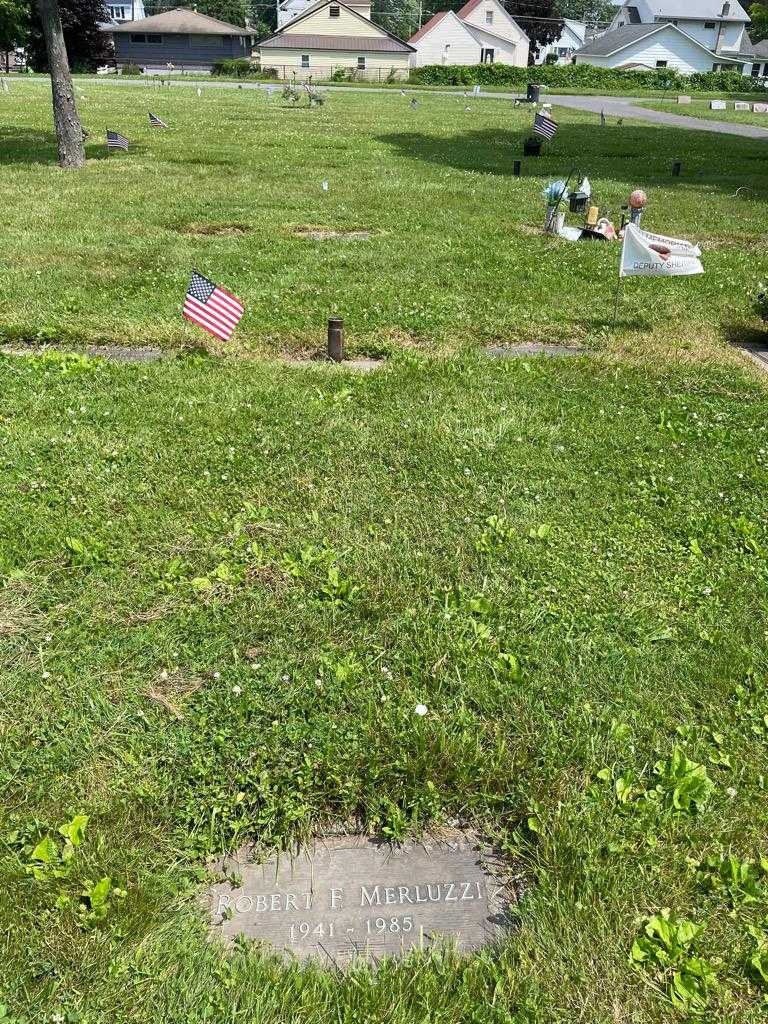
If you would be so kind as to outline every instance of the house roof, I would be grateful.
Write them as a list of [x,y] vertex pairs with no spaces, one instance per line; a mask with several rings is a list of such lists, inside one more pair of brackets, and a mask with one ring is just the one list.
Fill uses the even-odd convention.
[[409,38],[409,43],[413,44],[422,38],[446,17],[453,12],[445,11],[440,11],[435,14],[416,32]]
[[[456,12],[457,16],[460,20],[465,20],[475,9],[489,0],[468,0],[468,2]],[[506,16],[518,29],[524,38],[529,38],[520,26],[504,7],[499,2],[498,6],[500,6]]]
[[[651,23],[656,17],[702,20],[738,21],[749,22],[749,16],[739,0],[635,0],[632,4],[625,6],[630,14],[630,20],[633,21],[632,10],[636,11],[639,20]],[[728,13],[722,13],[727,2]]]
[[121,24],[109,30],[114,33],[139,32],[198,35],[232,35],[251,36],[251,32],[243,27],[230,24],[186,8],[180,7],[145,18]]
[[[319,0],[321,1],[287,23],[283,28],[260,42],[259,47],[296,49],[301,47],[310,49],[341,50],[353,49],[371,52],[385,50],[389,52],[415,52],[415,48],[408,43],[374,23],[341,0]],[[311,34],[303,35],[294,31],[295,27],[332,3],[343,8],[364,24],[375,27],[381,36],[336,36],[324,34]],[[384,46],[387,40],[399,44],[396,46]],[[305,40],[301,44],[293,40]],[[316,40],[313,44],[309,44],[308,40]]]
[[628,25],[595,38],[575,53],[579,56],[610,56],[626,48],[632,44],[663,31],[674,31],[720,61],[737,60],[740,55],[736,54],[717,53],[687,33],[678,26],[666,22],[637,25]]
[[299,49],[304,51],[317,50],[371,52],[411,52],[415,48],[406,43],[389,37],[353,36],[340,36],[303,34],[293,33],[279,33],[259,43],[259,48]]
[[768,39],[752,44],[753,55],[760,57],[768,58]]

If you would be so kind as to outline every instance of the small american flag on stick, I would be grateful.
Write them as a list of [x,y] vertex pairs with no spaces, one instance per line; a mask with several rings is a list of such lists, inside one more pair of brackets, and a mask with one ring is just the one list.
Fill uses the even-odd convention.
[[113,149],[119,149],[127,151],[129,147],[129,140],[119,133],[112,131],[106,131],[106,145],[108,150]]
[[244,312],[244,307],[239,300],[196,271],[193,271],[183,306],[183,315],[189,320],[223,341],[229,340]]
[[533,132],[538,135],[549,140],[553,139],[558,130],[558,125],[552,118],[545,114],[541,113],[537,113],[534,120],[533,128]]
[[151,112],[149,112],[149,122],[151,127],[168,128],[168,125],[161,119]]

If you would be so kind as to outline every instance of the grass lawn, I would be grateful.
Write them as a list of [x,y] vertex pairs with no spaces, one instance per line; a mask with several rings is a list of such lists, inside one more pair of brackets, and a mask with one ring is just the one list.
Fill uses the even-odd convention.
[[[745,965],[758,943],[746,932],[768,913],[764,882],[695,870],[694,863],[727,851],[754,865],[766,838],[767,709],[765,656],[768,403],[763,383],[729,367],[642,368],[588,359],[491,363],[476,356],[446,360],[398,356],[387,369],[368,375],[194,356],[141,368],[49,355],[3,359],[2,588],[0,613],[4,699],[0,714],[1,886],[2,998],[14,1016],[49,1021],[53,1012],[78,1011],[94,1022],[291,1021],[661,1022],[677,1018],[665,1000],[673,969],[632,969],[627,961],[642,918],[665,908],[708,929],[681,954],[675,969],[695,973],[698,954],[715,970],[709,1021],[762,1021],[760,988]],[[460,962],[438,957],[343,978],[280,967],[246,948],[225,956],[206,941],[193,896],[205,879],[204,858],[252,836],[277,845],[349,819],[398,837],[455,818],[474,822],[519,860],[530,887],[515,934],[504,947]],[[78,814],[90,815],[84,839],[64,878],[29,876],[35,844]],[[79,893],[106,876],[120,889],[101,924],[78,911]]]
[[[457,348],[494,341],[551,340],[607,346],[641,356],[689,348],[704,354],[723,351],[727,338],[755,325],[749,308],[766,266],[762,233],[768,177],[761,141],[728,139],[729,160],[722,161],[722,139],[639,124],[597,130],[597,116],[560,110],[561,130],[542,158],[525,161],[522,179],[511,174],[532,115],[503,101],[423,96],[416,111],[399,94],[333,93],[322,110],[288,109],[278,95],[232,90],[147,90],[98,84],[79,87],[82,117],[91,134],[88,168],[80,175],[63,175],[56,165],[47,90],[40,82],[18,83],[1,100],[6,209],[0,323],[4,340],[156,343],[176,347],[200,342],[199,332],[179,318],[179,305],[193,265],[243,299],[248,310],[237,335],[237,347],[257,352],[317,347],[328,315],[342,314],[358,350]],[[688,282],[630,282],[619,332],[610,331],[618,247],[578,245],[542,237],[543,185],[575,167],[591,177],[598,201],[617,218],[631,188],[643,185],[652,196],[646,223],[670,234],[694,236],[704,246],[708,275]],[[373,230],[366,242],[317,242],[295,236],[295,229],[308,226]],[[102,139],[107,127],[124,132],[133,143],[130,153],[106,155]],[[170,132],[152,132],[147,122],[148,107],[172,125]],[[684,178],[671,179],[674,158],[684,160]],[[754,190],[733,197],[740,185]]]
[[[658,110],[662,110],[682,115],[698,117],[709,120],[756,125],[768,129],[768,114],[755,113],[751,111],[735,111],[733,97],[710,97],[703,99],[697,96],[692,99],[691,104],[680,105],[673,101],[668,101],[663,103],[643,101],[642,105]],[[728,102],[728,108],[724,110],[710,110],[709,103],[710,98],[722,98]],[[759,102],[768,102],[768,97],[745,96],[736,98],[750,103]]]
[[[111,87],[84,88],[83,116],[95,139],[108,125],[136,141],[129,155],[104,157],[95,141],[82,174],[57,170],[42,88],[1,96],[6,212],[0,323],[6,339],[155,342],[178,350],[200,340],[176,312],[192,264],[244,297],[249,311],[230,353],[186,350],[161,363],[127,366],[53,350],[0,358],[0,1008],[2,1024],[364,1024],[657,1024],[694,1019],[721,1024],[759,1024],[768,994],[768,702],[766,653],[768,597],[768,396],[762,376],[727,351],[728,332],[756,330],[746,307],[761,267],[765,177],[759,143],[631,126],[602,130],[570,113],[535,179],[510,175],[524,120],[509,105],[426,98],[415,112],[392,96],[345,94],[321,110],[284,110],[250,94],[153,97],[152,108],[174,128],[154,137],[144,127],[148,100]],[[508,941],[462,960],[443,950],[344,974],[282,963],[244,942],[228,952],[209,942],[198,900],[215,856],[250,839],[280,849],[344,823],[401,839],[447,822],[472,824],[518,864],[527,888]],[[628,282],[621,330],[606,330],[617,249],[563,244],[537,236],[542,181],[578,158],[605,202],[618,203],[632,184],[650,185],[649,225],[705,240],[706,276],[691,280]],[[373,373],[284,362],[269,355],[318,344],[328,311],[343,312],[359,349],[387,348],[391,358]],[[491,361],[476,350],[491,338],[590,341],[595,357]],[[290,236],[295,224],[371,227],[381,232],[366,243],[315,243]],[[247,225],[247,234],[199,234],[209,225]],[[673,184],[664,173],[676,155],[690,177]],[[730,198],[745,179],[757,193],[746,201]]]

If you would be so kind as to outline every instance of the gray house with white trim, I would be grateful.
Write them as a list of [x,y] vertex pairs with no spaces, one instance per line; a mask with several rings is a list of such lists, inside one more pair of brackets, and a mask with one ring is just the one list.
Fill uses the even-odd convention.
[[214,63],[220,60],[250,58],[253,40],[251,32],[241,26],[232,25],[185,8],[177,8],[150,17],[122,24],[110,29],[114,40],[116,65],[136,64],[148,71],[166,69],[169,63],[179,70],[209,71]]

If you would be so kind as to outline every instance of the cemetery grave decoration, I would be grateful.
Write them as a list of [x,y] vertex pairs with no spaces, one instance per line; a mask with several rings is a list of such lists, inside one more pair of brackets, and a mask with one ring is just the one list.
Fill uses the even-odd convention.
[[[610,210],[602,213],[598,205],[589,205],[592,195],[591,183],[587,177],[582,177],[578,190],[570,191],[571,179],[581,177],[580,173],[572,170],[566,180],[556,180],[547,185],[543,193],[547,206],[545,222],[545,231],[571,241],[591,240],[612,241],[623,239],[628,223],[639,227],[648,202],[648,197],[644,190],[636,189],[631,193],[618,231],[610,218]],[[560,208],[567,202],[569,212],[583,216],[583,226],[575,227],[565,224],[565,212]]]
[[325,97],[319,92],[312,82],[311,78],[303,85],[308,98],[308,105],[311,107],[320,107],[324,105]]
[[524,142],[524,155],[531,156],[536,156],[540,155],[543,141],[550,141],[555,137],[559,126],[552,116],[551,111],[551,105],[545,104],[535,115],[531,134]]
[[[394,846],[366,835],[320,836],[305,850],[257,864],[246,847],[217,866],[217,879],[206,894],[212,934],[230,943],[243,936],[270,944],[276,952],[306,960],[313,959],[339,966],[360,959],[376,962],[385,956],[403,956],[413,949],[424,949],[447,940],[454,943],[460,952],[475,950],[501,939],[512,923],[512,912],[519,896],[512,878],[512,867],[474,836],[452,829],[435,838]],[[418,704],[416,714],[426,714],[426,708]]]
[[629,198],[630,223],[635,224],[639,226],[648,201],[646,193],[640,189],[636,189],[631,194]]

